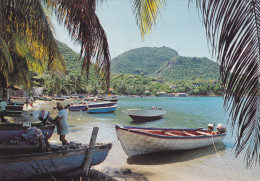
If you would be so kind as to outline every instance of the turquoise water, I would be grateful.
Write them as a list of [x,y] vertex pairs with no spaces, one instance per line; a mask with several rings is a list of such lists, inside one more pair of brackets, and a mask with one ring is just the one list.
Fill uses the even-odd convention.
[[[246,169],[244,160],[244,152],[237,159],[232,149],[235,142],[235,134],[233,137],[228,125],[227,134],[222,143],[207,147],[193,150],[167,153],[160,153],[134,158],[128,158],[122,149],[120,143],[117,138],[115,130],[115,125],[127,125],[144,127],[185,128],[195,128],[202,127],[206,128],[209,123],[215,123],[216,126],[218,123],[227,124],[228,114],[223,111],[223,97],[139,97],[133,98],[121,97],[118,102],[118,107],[114,113],[100,114],[89,114],[85,112],[69,112],[69,118],[70,132],[67,136],[69,141],[88,143],[90,139],[91,132],[93,127],[99,127],[97,142],[111,142],[113,146],[105,162],[95,167],[109,175],[123,178],[129,180],[219,180],[260,180],[259,165],[249,170]],[[126,109],[141,108],[148,109],[153,106],[160,107],[166,111],[166,115],[161,119],[148,122],[135,122],[128,116],[121,111]],[[37,101],[34,105],[33,117],[36,121],[38,114],[41,109],[49,110],[53,119],[59,111],[52,109],[56,102],[49,102]],[[128,168],[132,170],[133,174],[127,176],[125,175],[115,174],[115,170],[117,171],[124,168]],[[75,104],[81,102],[81,100],[65,100],[64,104],[73,102]],[[58,140],[58,137],[55,132],[52,138]]]

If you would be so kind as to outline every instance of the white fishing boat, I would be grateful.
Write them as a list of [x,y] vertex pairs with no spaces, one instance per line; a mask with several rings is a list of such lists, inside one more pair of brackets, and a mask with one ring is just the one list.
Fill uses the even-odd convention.
[[149,128],[135,127],[123,126],[121,127],[116,125],[116,131],[118,139],[119,139],[123,149],[129,157],[137,155],[146,154],[156,152],[166,151],[181,150],[185,150],[208,146],[214,143],[221,142],[225,136],[226,129],[225,125],[219,124],[216,131],[211,131],[214,130],[209,127],[209,130],[197,129],[179,129]]
[[162,117],[166,114],[166,111],[161,109],[157,109],[154,107],[151,109],[129,109],[122,111],[126,114],[130,116],[133,120],[137,121],[141,120],[142,121],[148,121],[158,119]]

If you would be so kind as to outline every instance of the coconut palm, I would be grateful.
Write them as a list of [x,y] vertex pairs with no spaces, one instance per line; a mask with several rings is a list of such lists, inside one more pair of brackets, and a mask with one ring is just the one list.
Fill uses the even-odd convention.
[[1,24],[0,29],[0,68],[1,84],[4,85],[4,88],[11,84],[22,85],[26,88],[29,88],[30,84],[29,73],[29,69],[40,73],[44,71],[45,67],[52,69],[56,69],[64,70],[65,66],[64,61],[58,50],[56,43],[49,25],[48,17],[46,17],[40,1],[6,0],[0,0],[0,20]]
[[[229,117],[233,131],[237,133],[237,139],[235,145],[236,156],[247,147],[246,156],[247,166],[251,166],[255,162],[260,161],[260,113],[259,109],[260,105],[259,94],[260,71],[259,67],[260,61],[260,0],[223,0],[219,1],[213,0],[196,0],[196,4],[198,9],[201,13],[205,27],[208,41],[213,49],[212,53],[215,55],[220,65],[220,77],[223,82],[223,86],[225,93],[224,107],[229,111]],[[151,30],[152,25],[156,23],[156,16],[161,7],[166,3],[166,0],[135,0],[133,3],[133,9],[143,37]]]

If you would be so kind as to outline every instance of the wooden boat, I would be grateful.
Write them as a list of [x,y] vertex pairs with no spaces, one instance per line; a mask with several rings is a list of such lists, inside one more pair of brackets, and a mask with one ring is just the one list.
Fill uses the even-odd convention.
[[7,114],[21,114],[23,111],[24,103],[22,102],[7,102],[6,111]]
[[165,110],[157,109],[126,109],[128,110],[124,110],[123,112],[131,117],[133,120],[138,121],[148,121],[155,120],[160,118],[166,114],[166,111]]
[[114,112],[117,107],[117,105],[112,106],[100,107],[91,107],[87,106],[87,112],[90,113],[105,113]]
[[44,97],[39,97],[38,100],[48,101],[52,101],[52,98]]
[[109,107],[114,106],[118,103],[115,102],[104,101],[100,102],[90,102],[87,104],[87,108],[89,108],[87,109],[94,108]]
[[[23,124],[16,124],[11,123],[7,124],[0,124],[0,143],[4,141],[9,140],[17,136],[25,133],[28,128],[28,126],[23,126]],[[41,129],[43,133],[46,137],[48,140],[51,137],[54,131],[55,126],[53,125],[47,125],[39,124],[35,123],[37,124],[33,124],[30,126],[35,126],[36,128]]]
[[[0,156],[0,180],[10,180],[27,179],[36,176],[67,173],[71,172],[78,169],[78,170],[82,169],[87,153],[87,147],[80,147],[82,148],[59,150],[57,151],[53,150],[49,152],[24,154],[8,155]],[[96,145],[93,150],[92,154],[91,165],[92,166],[99,164],[104,161],[108,154],[108,153],[112,146],[112,144],[105,144],[101,145]]]
[[121,127],[116,125],[116,132],[121,144],[123,149],[128,156],[133,156],[142,154],[146,154],[154,152],[168,151],[177,150],[185,150],[198,148],[207,146],[217,142],[221,142],[226,134],[225,133],[225,125],[218,125],[218,131],[205,130],[201,129],[171,129],[153,128],[131,127],[123,126]]
[[82,111],[86,110],[86,108],[87,106],[83,104],[81,105],[71,105],[69,109],[71,111]]
[[54,97],[53,100],[59,101],[63,101],[67,98],[63,96],[61,97]]

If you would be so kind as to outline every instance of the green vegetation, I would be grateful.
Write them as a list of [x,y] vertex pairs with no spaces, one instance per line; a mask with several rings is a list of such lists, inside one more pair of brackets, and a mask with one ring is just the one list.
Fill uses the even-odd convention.
[[192,58],[188,57],[176,56],[170,61],[153,74],[151,75],[154,77],[161,77],[165,80],[171,81],[174,80],[188,80],[193,79],[191,80],[200,79],[218,79],[219,75],[219,68],[218,64],[212,61],[207,58],[200,58],[194,57]]
[[158,70],[164,65],[168,62],[174,57],[178,55],[178,53],[174,50],[167,47],[162,47],[158,48],[154,47],[142,47],[144,48],[139,48],[131,50],[128,51],[120,55],[112,60],[111,67],[111,71],[117,73],[124,73],[133,74],[137,75],[143,72],[146,75],[152,74],[155,72],[154,71]]
[[[110,89],[113,94],[138,95],[154,95],[158,92],[164,92],[173,93],[182,92],[191,95],[221,95],[222,93],[219,82],[217,81],[217,73],[215,69],[218,69],[215,63],[206,58],[191,58],[178,56],[176,51],[165,47],[160,48],[140,48],[126,52],[130,57],[139,55],[143,58],[145,57],[145,62],[148,64],[148,54],[155,56],[159,60],[163,59],[165,63],[156,73],[150,74],[148,77],[144,72],[137,74],[115,73],[111,73]],[[86,93],[97,94],[104,93],[102,86],[103,86],[99,78],[94,72],[93,66],[91,66],[88,80],[86,76],[81,75],[81,69],[82,59],[78,60],[79,56],[77,53],[72,50],[65,44],[58,42],[59,49],[64,58],[67,70],[67,75],[51,74],[46,74],[42,77],[37,77],[35,74],[33,78],[35,86],[41,86],[45,87],[45,93],[50,95],[58,93],[65,94]],[[156,51],[158,53],[169,52],[160,59],[160,54],[155,54]],[[168,59],[171,55],[175,55],[173,59]],[[140,60],[141,64],[143,64],[141,58],[135,58]],[[124,67],[129,67],[124,61]],[[207,70],[210,66],[212,69]],[[141,52],[145,52],[143,56]],[[118,64],[122,64],[119,61]],[[171,71],[172,68],[175,71]]]

